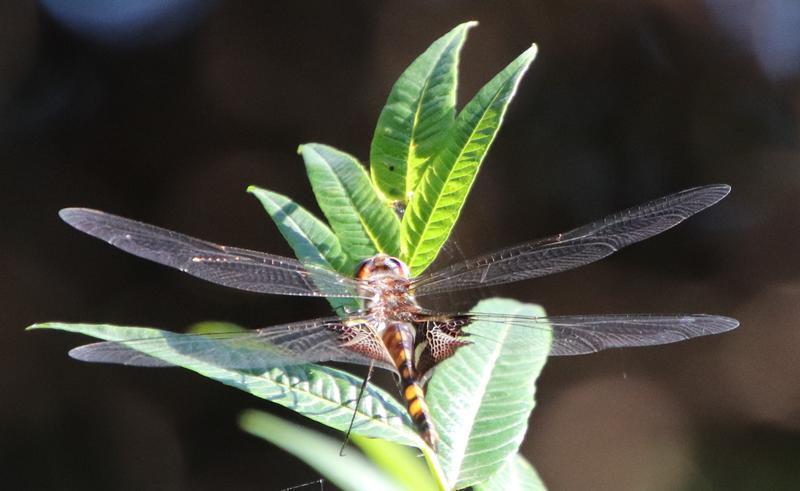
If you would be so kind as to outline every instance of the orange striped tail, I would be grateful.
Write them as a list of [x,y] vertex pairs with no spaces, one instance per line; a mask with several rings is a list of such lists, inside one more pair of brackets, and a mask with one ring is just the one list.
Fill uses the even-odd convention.
[[402,379],[401,386],[408,411],[423,441],[435,451],[437,448],[439,438],[433,424],[427,404],[424,397],[424,393],[422,387],[414,380],[408,380]]
[[416,370],[414,364],[414,342],[412,326],[402,323],[393,323],[386,327],[383,333],[383,341],[400,375],[400,388],[408,411],[421,437],[426,444],[435,450],[439,439],[432,420],[424,395],[424,391],[416,377]]

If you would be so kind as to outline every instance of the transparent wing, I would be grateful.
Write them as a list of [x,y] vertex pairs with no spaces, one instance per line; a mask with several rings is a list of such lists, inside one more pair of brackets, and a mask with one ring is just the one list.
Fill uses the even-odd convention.
[[134,255],[168,266],[217,284],[252,292],[291,295],[337,297],[358,297],[357,281],[322,267],[302,264],[294,259],[243,249],[219,245],[158,227],[95,210],[82,208],[67,208],[59,212],[60,217],[73,227]]
[[272,368],[327,361],[368,365],[372,362],[379,367],[393,369],[381,352],[352,351],[342,339],[375,338],[374,331],[361,321],[344,323],[337,316],[307,321],[269,327],[251,331],[196,334],[182,334],[165,331],[152,330],[153,337],[117,342],[100,342],[77,347],[69,352],[70,356],[81,361],[152,367],[174,366],[187,357],[225,369],[262,372]]
[[631,244],[649,238],[674,226],[696,213],[716,203],[729,193],[730,187],[726,185],[711,185],[682,191],[609,216],[603,219],[552,237],[515,246],[459,263],[434,272],[417,277],[413,282],[415,295],[421,296],[483,286],[487,286],[539,277],[575,268],[599,260]]
[[[552,331],[552,344],[549,355],[556,356],[588,354],[612,348],[648,346],[666,344],[729,331],[737,327],[740,323],[735,319],[722,316],[699,314],[658,315],[652,314],[598,315],[557,316],[549,317],[532,317],[498,314],[466,313],[453,316],[454,321],[464,327],[471,326],[466,331],[480,339],[482,329],[492,329],[501,324],[524,328],[544,329]],[[523,346],[519,349],[528,349]]]

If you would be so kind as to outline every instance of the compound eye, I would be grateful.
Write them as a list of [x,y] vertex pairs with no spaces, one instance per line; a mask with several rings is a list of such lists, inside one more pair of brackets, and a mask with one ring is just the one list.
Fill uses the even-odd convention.
[[371,273],[374,268],[373,262],[373,258],[368,258],[361,261],[358,265],[355,272],[355,276],[360,279],[366,279]]
[[393,257],[389,257],[386,262],[390,267],[393,270],[402,274],[403,276],[408,277],[410,275],[407,265],[398,259]]

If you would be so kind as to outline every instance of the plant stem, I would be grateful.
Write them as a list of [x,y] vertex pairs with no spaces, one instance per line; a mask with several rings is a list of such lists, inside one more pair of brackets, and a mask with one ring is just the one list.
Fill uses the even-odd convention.
[[440,491],[449,491],[450,489],[447,483],[447,479],[441,467],[436,453],[426,445],[422,447],[423,454],[434,477],[437,485]]

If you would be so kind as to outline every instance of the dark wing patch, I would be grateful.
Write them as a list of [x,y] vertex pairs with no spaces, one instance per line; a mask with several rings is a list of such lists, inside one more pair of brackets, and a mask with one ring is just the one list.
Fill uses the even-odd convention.
[[454,355],[458,349],[471,343],[465,338],[469,335],[462,329],[472,321],[469,317],[460,316],[434,315],[434,316],[424,317],[414,322],[416,329],[417,350],[416,369],[420,383],[424,385],[432,374],[431,370],[438,364]]

